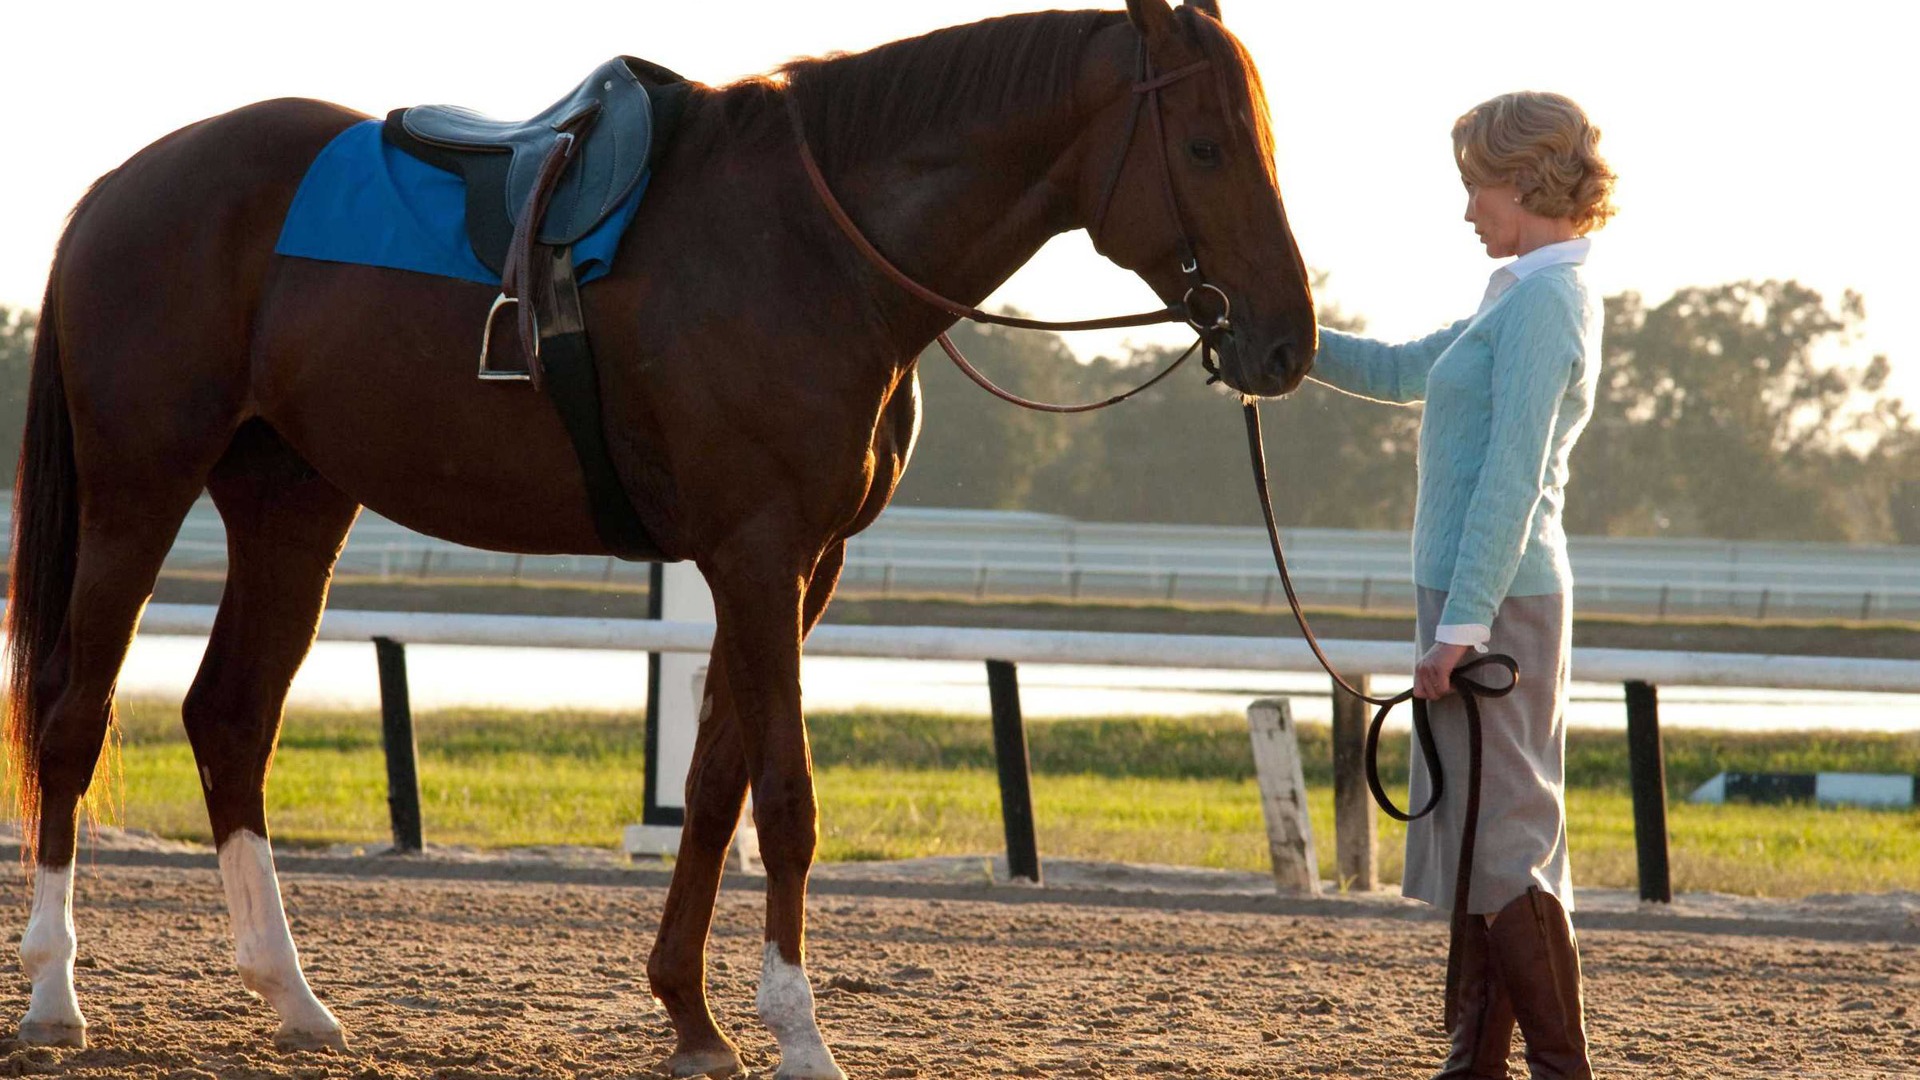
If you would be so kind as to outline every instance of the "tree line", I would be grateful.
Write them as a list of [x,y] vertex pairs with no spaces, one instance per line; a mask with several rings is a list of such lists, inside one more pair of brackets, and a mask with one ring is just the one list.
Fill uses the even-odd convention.
[[[1885,393],[1891,365],[1882,355],[1859,367],[1821,363],[1824,351],[1856,334],[1866,315],[1862,298],[1849,292],[1836,303],[1791,280],[1686,288],[1655,306],[1630,291],[1606,299],[1602,378],[1594,418],[1575,450],[1566,513],[1570,533],[1920,544],[1920,429],[1905,404]],[[1206,387],[1196,365],[1120,407],[1090,415],[1056,416],[1022,411],[981,393],[934,348],[920,364],[925,407],[922,436],[895,502],[908,505],[1044,511],[1086,520],[1213,524],[1259,524],[1237,402]],[[1420,410],[1377,405],[1312,384],[1263,407],[1268,460],[1284,525],[1406,530],[1411,524]],[[1079,363],[1059,336],[961,324],[952,331],[956,343],[998,382],[1019,393],[1054,400],[1095,400],[1140,382],[1174,355],[1163,348]],[[20,444],[35,315],[0,306],[0,446]],[[1322,309],[1321,323],[1360,331],[1365,322],[1335,309]]]

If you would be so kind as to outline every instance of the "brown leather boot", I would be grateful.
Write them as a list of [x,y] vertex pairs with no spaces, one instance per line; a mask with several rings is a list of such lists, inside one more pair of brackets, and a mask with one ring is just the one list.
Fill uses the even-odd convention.
[[1515,1021],[1513,1009],[1490,956],[1491,937],[1483,916],[1471,915],[1453,921],[1451,949],[1457,973],[1452,999],[1447,1002],[1446,1016],[1452,1042],[1452,1052],[1433,1080],[1508,1080],[1507,1063]]
[[1503,908],[1490,927],[1490,946],[1497,977],[1504,984],[1526,1046],[1525,1056],[1532,1080],[1591,1080],[1592,1072],[1585,1039],[1580,968],[1576,942],[1568,915],[1556,897],[1532,886],[1528,892]]

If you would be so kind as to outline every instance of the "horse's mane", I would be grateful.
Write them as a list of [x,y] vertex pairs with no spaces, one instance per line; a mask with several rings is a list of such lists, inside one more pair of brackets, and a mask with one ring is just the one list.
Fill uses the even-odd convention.
[[[1016,14],[933,31],[857,53],[798,59],[778,68],[771,77],[753,77],[719,89],[727,124],[739,135],[754,130],[784,141],[788,126],[786,96],[793,96],[815,154],[830,172],[875,153],[894,149],[931,130],[944,132],[968,121],[1073,106],[1069,95],[1085,48],[1098,31],[1126,20],[1122,11],[1084,10]],[[1176,11],[1188,33],[1212,60],[1225,102],[1252,101],[1252,115],[1239,117],[1270,164],[1274,153],[1266,97],[1250,57],[1237,40],[1184,6]]]
[[1125,19],[1122,12],[1090,10],[1016,14],[943,29],[857,53],[800,59],[786,64],[776,72],[795,99],[815,151],[827,168],[860,160],[875,149],[895,148],[928,130],[951,130],[955,123],[1071,104],[1069,96],[1084,48],[1096,32]]

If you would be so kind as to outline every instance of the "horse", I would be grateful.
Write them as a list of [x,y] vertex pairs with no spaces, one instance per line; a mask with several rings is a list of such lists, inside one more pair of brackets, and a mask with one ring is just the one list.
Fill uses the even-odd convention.
[[[1208,1],[1128,0],[1127,10],[1024,13],[946,29],[855,54],[803,60],[727,86],[696,85],[610,273],[581,294],[596,349],[607,452],[661,559],[694,561],[713,590],[717,627],[686,795],[686,824],[646,975],[676,1034],[665,1071],[681,1077],[739,1069],[740,1056],[707,1007],[705,952],[726,851],[750,787],[766,880],[765,943],[756,1010],[779,1044],[779,1077],[844,1077],[819,1031],[805,965],[805,901],[818,824],[798,675],[803,643],[832,598],[848,539],[880,514],[907,465],[920,424],[915,360],[954,317],[898,286],[839,233],[801,165],[807,147],[848,215],[906,276],[976,305],[1055,235],[1077,229],[1171,305],[1191,291],[1197,264],[1233,314],[1218,321],[1218,377],[1244,396],[1287,393],[1307,374],[1317,343],[1312,294],[1279,192],[1264,92],[1250,57]],[[567,433],[552,406],[524,385],[475,380],[471,352],[495,290],[469,281],[275,255],[275,238],[310,161],[361,114],[323,101],[283,98],[242,107],[168,134],[95,183],[74,209],[57,247],[35,353],[16,501],[6,644],[8,757],[33,870],[33,905],[19,950],[32,995],[18,1034],[22,1043],[84,1045],[86,1025],[74,988],[73,870],[79,808],[112,721],[115,678],[181,520],[205,490],[227,528],[230,568],[205,656],[183,704],[229,904],[240,981],[276,1011],[278,1046],[345,1048],[345,1029],[307,983],[281,901],[262,798],[290,680],[313,642],[335,561],[362,505],[436,538],[508,552],[607,555]],[[1157,72],[1153,125],[1138,124],[1143,57]]]

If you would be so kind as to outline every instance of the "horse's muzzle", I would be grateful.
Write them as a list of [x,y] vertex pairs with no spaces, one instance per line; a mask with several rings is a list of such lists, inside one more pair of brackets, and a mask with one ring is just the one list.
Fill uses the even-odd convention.
[[1284,336],[1274,341],[1263,351],[1248,345],[1244,338],[1236,334],[1221,342],[1221,378],[1228,386],[1244,394],[1262,397],[1281,396],[1297,388],[1311,367],[1313,350],[1299,346],[1291,337]]

